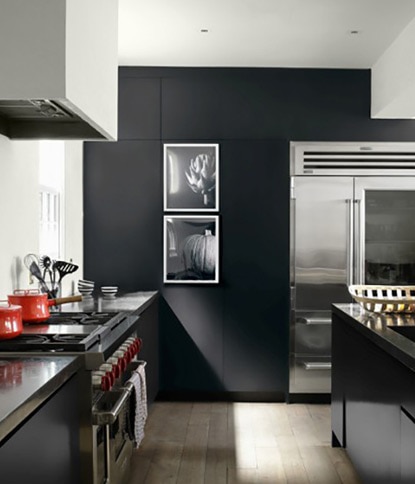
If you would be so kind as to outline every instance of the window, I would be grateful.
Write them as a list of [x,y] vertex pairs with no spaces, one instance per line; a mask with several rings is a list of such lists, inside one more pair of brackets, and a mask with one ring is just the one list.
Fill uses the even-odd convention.
[[63,247],[63,202],[65,147],[64,141],[39,141],[39,188],[40,204],[39,251],[40,255],[47,255],[53,259],[58,259],[62,257]]

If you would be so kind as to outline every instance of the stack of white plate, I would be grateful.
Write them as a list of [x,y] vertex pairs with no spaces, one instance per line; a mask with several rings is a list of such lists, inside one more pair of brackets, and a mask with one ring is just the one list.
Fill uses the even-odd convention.
[[114,298],[116,295],[118,291],[118,287],[116,286],[101,286],[101,291],[105,299],[106,298]]
[[91,296],[93,292],[95,283],[92,281],[81,279],[78,282],[78,290],[84,298],[85,297],[91,297]]

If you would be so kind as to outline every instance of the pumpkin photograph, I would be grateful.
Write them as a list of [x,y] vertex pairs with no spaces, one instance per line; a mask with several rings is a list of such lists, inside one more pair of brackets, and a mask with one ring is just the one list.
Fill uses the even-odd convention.
[[219,144],[164,144],[164,211],[187,211],[210,212],[219,210]]
[[218,216],[164,216],[164,283],[219,283],[219,266],[219,251]]

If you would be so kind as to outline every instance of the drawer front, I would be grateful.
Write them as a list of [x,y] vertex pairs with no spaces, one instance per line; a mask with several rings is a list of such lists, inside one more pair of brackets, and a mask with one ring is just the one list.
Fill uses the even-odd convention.
[[298,322],[295,325],[295,338],[294,351],[296,354],[307,355],[317,355],[330,356],[331,352],[331,324],[306,324]]
[[307,357],[292,357],[290,363],[290,393],[331,393],[331,361],[330,357]]

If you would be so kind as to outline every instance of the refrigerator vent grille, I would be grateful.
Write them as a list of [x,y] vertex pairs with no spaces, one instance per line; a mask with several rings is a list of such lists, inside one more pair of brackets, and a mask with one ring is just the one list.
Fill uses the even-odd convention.
[[301,175],[398,175],[415,174],[415,143],[373,143],[364,145],[352,143],[339,143],[315,144],[291,143],[292,161],[291,168],[292,174]]

